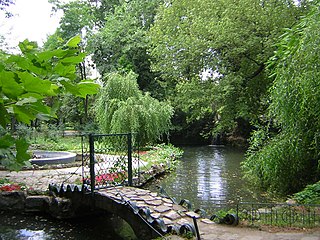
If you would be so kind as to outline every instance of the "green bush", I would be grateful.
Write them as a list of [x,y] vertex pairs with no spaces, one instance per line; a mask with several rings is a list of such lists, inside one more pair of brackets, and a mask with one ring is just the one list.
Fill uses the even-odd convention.
[[293,197],[298,203],[305,204],[320,204],[320,181],[316,183],[311,185],[308,185],[304,190],[294,194]]

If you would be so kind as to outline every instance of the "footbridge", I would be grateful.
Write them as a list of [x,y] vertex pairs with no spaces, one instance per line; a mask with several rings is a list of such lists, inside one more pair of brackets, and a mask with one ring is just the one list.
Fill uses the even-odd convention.
[[68,218],[99,211],[105,211],[119,216],[129,224],[139,239],[152,239],[169,233],[178,234],[199,235],[197,222],[201,222],[207,224],[214,224],[209,219],[201,218],[201,211],[191,211],[191,205],[187,200],[183,200],[178,203],[174,200],[162,193],[151,192],[140,187],[154,172],[151,166],[141,160],[139,154],[138,142],[133,134],[91,134],[82,136],[82,184],[76,185],[67,182],[50,184],[49,191],[52,197],[50,208],[50,212],[54,213],[60,218]]
[[90,212],[105,211],[119,216],[129,224],[139,239],[151,239],[168,234],[168,233],[180,235],[186,234],[196,236],[200,236],[197,221],[203,224],[214,224],[211,220],[201,217],[201,212],[191,211],[188,207],[188,201],[182,201],[178,204],[168,197],[151,191],[134,187],[124,186],[111,187],[92,192],[85,186],[80,187],[71,185],[64,186],[50,185],[49,188],[51,195],[56,196],[51,204],[51,212],[57,212],[60,218],[66,218],[75,217]]

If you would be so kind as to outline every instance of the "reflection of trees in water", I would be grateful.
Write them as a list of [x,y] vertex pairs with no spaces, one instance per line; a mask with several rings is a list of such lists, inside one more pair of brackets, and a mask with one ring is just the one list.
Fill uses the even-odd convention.
[[171,174],[160,182],[170,196],[175,198],[179,201],[181,199],[189,199],[193,205],[193,207],[211,208],[218,204],[222,204],[236,202],[237,200],[252,201],[256,199],[253,192],[250,190],[245,182],[241,177],[241,173],[240,164],[244,156],[242,150],[221,147],[207,146],[203,146],[199,147],[185,147],[183,157],[175,172]]

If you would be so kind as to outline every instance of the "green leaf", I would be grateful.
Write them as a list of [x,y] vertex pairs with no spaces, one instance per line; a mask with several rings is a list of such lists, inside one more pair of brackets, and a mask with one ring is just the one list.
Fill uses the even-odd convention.
[[62,63],[66,63],[68,64],[72,63],[73,64],[77,64],[83,61],[83,60],[86,55],[85,53],[81,53],[77,56],[67,57],[61,60]]
[[11,136],[7,134],[1,137],[0,138],[0,149],[3,148],[8,148],[12,146],[13,144],[14,146],[14,138]]
[[39,100],[33,97],[29,97],[27,98],[23,98],[17,102],[16,103],[17,106],[21,106],[27,104],[33,103],[38,101]]
[[21,68],[25,70],[27,70],[28,69],[30,65],[30,61],[29,61],[25,58],[23,56],[17,55],[12,55],[8,58],[7,63],[13,63],[20,67]]
[[84,98],[89,94],[97,94],[99,90],[100,86],[100,85],[95,83],[91,81],[83,81],[79,83],[78,84],[78,89],[80,94],[79,96],[83,98]]
[[77,45],[81,42],[81,38],[80,35],[78,35],[74,37],[69,40],[66,44],[66,46],[73,48],[75,48],[79,46]]
[[35,113],[30,111],[30,109],[29,109],[24,106],[20,106],[14,105],[13,108],[14,113],[18,121],[21,122],[28,124],[30,124],[31,120],[34,120],[36,118],[36,114]]
[[0,124],[4,129],[6,126],[6,125],[10,120],[9,115],[5,107],[4,106],[3,102],[0,102]]
[[33,51],[37,49],[38,47],[37,43],[33,41],[30,41],[26,39],[27,40],[23,40],[25,41],[19,43],[19,47],[22,53],[28,53]]
[[53,96],[57,95],[52,90],[52,83],[48,80],[44,80],[37,77],[35,77],[31,74],[27,72],[19,72],[18,75],[23,83],[24,83],[24,87],[27,92],[31,92],[40,94],[44,95]]
[[[1,63],[0,64],[0,72],[5,70],[5,66]],[[0,86],[1,86],[1,85],[0,84]]]
[[64,80],[60,81],[60,82],[64,87],[66,91],[76,96],[77,96],[81,95],[77,86],[78,85],[75,85],[71,83]]
[[38,58],[40,62],[45,61],[47,61],[53,58],[53,57],[57,57],[60,58],[66,55],[67,53],[67,51],[62,49],[57,49],[57,50],[41,52],[42,53],[37,53],[36,55]]
[[2,90],[5,95],[10,98],[14,98],[15,99],[24,92],[24,91],[21,85],[16,82],[15,78],[15,74],[12,72],[7,71],[3,71],[1,72],[0,73],[0,81],[2,86]]
[[30,159],[30,155],[27,152],[29,145],[26,140],[22,138],[23,139],[17,139],[15,145],[16,143],[16,152],[17,150],[16,158],[17,162],[24,165],[24,162],[28,161]]
[[25,93],[21,95],[20,94],[20,99],[26,98],[30,98],[30,97],[40,100],[38,99],[43,99],[44,97],[44,96],[37,93]]
[[73,65],[69,65],[67,66],[61,63],[59,63],[55,66],[54,71],[57,73],[61,76],[69,78],[75,78],[75,66]]

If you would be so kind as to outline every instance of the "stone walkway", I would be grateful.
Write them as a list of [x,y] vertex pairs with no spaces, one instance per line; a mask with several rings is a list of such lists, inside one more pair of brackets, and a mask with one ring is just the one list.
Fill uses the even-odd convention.
[[79,167],[63,168],[56,169],[34,170],[25,170],[18,172],[12,172],[0,170],[0,178],[6,178],[13,182],[25,184],[27,188],[39,192],[43,192],[47,191],[50,183],[63,184],[61,183],[70,184],[75,184],[73,183],[81,184],[82,168],[80,165]]
[[[197,219],[201,240],[286,240],[320,240],[320,229],[295,231],[291,230],[283,230],[276,232],[272,232],[268,229],[262,231],[257,229],[238,226],[236,227],[216,224],[206,219]],[[147,206],[151,211],[152,217],[163,218],[166,223],[175,223],[182,224],[188,221],[192,223],[192,219],[189,217],[196,216],[194,212],[189,212],[180,206],[176,205],[169,199],[163,198],[147,190],[139,190],[140,196],[133,188],[128,188],[121,194],[126,198],[136,202],[136,206],[140,207]],[[29,170],[18,172],[0,171],[0,178],[7,178],[14,182],[23,183],[37,191],[47,191],[49,183],[62,183],[64,180],[66,184],[75,182],[80,180],[82,168],[80,167],[73,167],[71,168],[39,170]],[[105,194],[112,198],[120,198],[119,190],[115,189],[111,191],[101,193]],[[175,240],[182,239],[181,237],[173,235],[165,238],[166,239]]]

